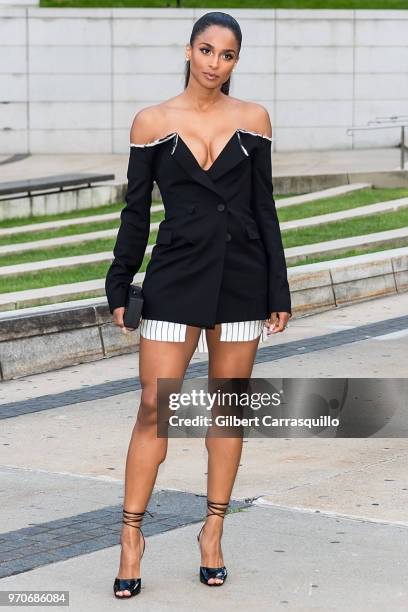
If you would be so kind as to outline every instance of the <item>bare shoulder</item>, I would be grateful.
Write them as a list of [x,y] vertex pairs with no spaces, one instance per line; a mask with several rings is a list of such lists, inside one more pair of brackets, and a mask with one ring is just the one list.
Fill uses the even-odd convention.
[[160,127],[161,120],[160,105],[153,105],[145,107],[138,111],[134,117],[130,131],[130,142],[134,144],[145,144],[157,139],[157,131]]
[[249,123],[254,131],[269,137],[272,138],[272,126],[269,113],[267,109],[261,104],[253,102],[247,102],[246,116]]

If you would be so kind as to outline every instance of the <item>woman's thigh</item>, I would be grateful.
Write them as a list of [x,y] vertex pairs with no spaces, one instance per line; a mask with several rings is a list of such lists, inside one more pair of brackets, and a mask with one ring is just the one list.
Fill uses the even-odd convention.
[[201,330],[199,327],[187,326],[185,342],[177,342],[146,339],[140,335],[139,360],[139,366],[140,380],[142,388],[146,385],[156,385],[158,378],[183,378],[187,368],[197,346]]
[[206,336],[209,355],[209,367],[208,376],[211,378],[248,378],[251,376],[256,353],[261,336],[253,340],[245,341],[220,341],[221,329],[221,324],[217,324],[214,330],[206,329]]
[[[170,393],[177,393],[181,390],[186,370],[197,345],[201,329],[196,327],[187,326],[185,342],[177,342],[146,339],[140,335],[139,360],[139,372],[142,391],[140,407],[138,413],[138,422],[145,427],[156,426],[158,416],[161,423],[169,415],[161,410],[157,411],[159,406],[165,406],[168,411],[168,397]],[[159,379],[177,379],[167,382],[157,380]]]

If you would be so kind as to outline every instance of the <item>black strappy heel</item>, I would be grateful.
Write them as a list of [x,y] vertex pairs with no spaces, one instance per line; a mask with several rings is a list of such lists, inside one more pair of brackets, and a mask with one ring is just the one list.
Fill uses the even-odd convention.
[[[126,599],[136,595],[141,592],[141,577],[128,579],[115,577],[113,586],[113,590],[116,598],[121,599]],[[141,522],[145,513],[146,512],[152,516],[152,514],[148,511],[140,512],[130,512],[123,509],[123,523],[139,529],[143,539],[143,550],[140,559],[143,557],[145,546],[145,539],[142,531],[140,527]],[[130,595],[117,595],[117,591],[124,591],[126,590],[130,591]],[[133,522],[138,522],[138,524],[133,524]]]
[[[227,570],[225,566],[217,568],[215,568],[200,566],[199,576],[202,583],[208,586],[221,586],[224,584],[227,577]],[[212,502],[207,499],[207,507],[210,513],[206,516],[216,515],[224,519],[229,503],[229,502],[224,503],[218,502]],[[217,578],[223,580],[223,582],[217,583],[218,582],[210,583],[207,581],[212,578],[213,579]],[[200,549],[200,536],[205,524],[205,522],[197,536],[198,545]],[[217,506],[225,506],[225,508],[220,508]]]

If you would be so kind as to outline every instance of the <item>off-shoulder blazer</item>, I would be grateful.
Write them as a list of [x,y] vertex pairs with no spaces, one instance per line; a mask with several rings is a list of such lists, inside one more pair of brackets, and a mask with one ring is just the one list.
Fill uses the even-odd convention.
[[131,144],[127,175],[128,183],[124,207],[113,253],[114,259],[107,273],[105,286],[110,311],[125,304],[128,286],[141,266],[149,236],[151,198],[154,180],[160,189],[166,216],[161,222],[142,285],[144,301],[142,317],[212,328],[218,323],[269,318],[272,311],[291,312],[291,300],[287,277],[287,269],[273,194],[271,154],[271,137],[237,128],[209,169],[204,170],[179,134],[174,132],[147,144]]

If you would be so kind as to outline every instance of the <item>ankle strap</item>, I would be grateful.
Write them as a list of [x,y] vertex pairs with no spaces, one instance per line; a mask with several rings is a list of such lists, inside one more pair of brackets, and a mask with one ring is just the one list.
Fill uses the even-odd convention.
[[[134,512],[123,509],[123,523],[132,527],[139,528],[140,530],[140,524],[143,519],[143,517],[146,512],[151,516],[153,517],[153,515],[147,510],[146,510],[142,512]],[[139,524],[133,524],[137,522]]]
[[[216,515],[222,518],[224,518],[224,517],[229,505],[229,501],[227,502],[214,502],[207,499],[207,505],[209,513],[207,516],[214,515]],[[217,506],[225,506],[225,508],[219,507]]]

